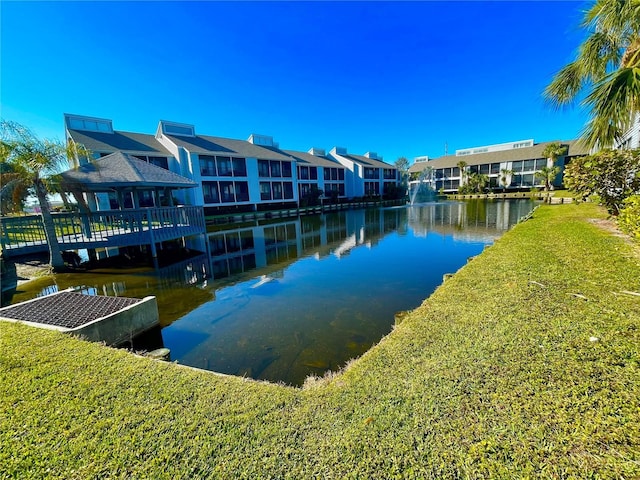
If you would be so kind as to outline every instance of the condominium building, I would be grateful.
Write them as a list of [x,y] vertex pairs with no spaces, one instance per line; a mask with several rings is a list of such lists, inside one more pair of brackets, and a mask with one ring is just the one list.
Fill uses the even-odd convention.
[[385,195],[392,190],[390,185],[397,186],[399,180],[398,171],[395,166],[383,162],[382,158],[373,152],[368,152],[363,155],[357,155],[348,153],[346,148],[342,147],[334,147],[329,154],[331,158],[338,162],[346,168],[346,195],[351,198],[356,197]]
[[562,171],[573,157],[585,155],[590,152],[577,140],[535,143],[533,139],[456,150],[455,154],[432,159],[420,156],[408,170],[413,178],[409,183],[414,185],[421,182],[429,183],[433,188],[447,192],[457,191],[468,175],[474,173],[486,175],[488,179],[487,188],[526,189],[545,186],[543,179],[535,175],[544,166],[552,167],[552,159],[544,157],[543,152],[550,143],[559,143],[567,148],[566,154],[556,159],[556,166],[560,167],[560,172],[553,183],[555,187],[562,184]]
[[[198,187],[175,194],[179,203],[204,206],[207,214],[261,210],[295,207],[315,189],[322,191],[326,199],[330,201],[368,195],[382,195],[388,188],[388,184],[397,182],[397,169],[392,165],[386,164],[374,154],[368,153],[364,156],[346,155],[346,149],[340,149],[345,155],[326,155],[323,149],[313,148],[306,152],[281,149],[271,136],[253,134],[246,140],[242,140],[197,134],[194,125],[165,121],[160,121],[154,135],[114,130],[112,120],[78,115],[65,114],[66,141],[82,144],[90,150],[96,159],[117,152],[121,152],[169,170],[195,182]],[[94,209],[109,201],[98,202],[89,200]]]

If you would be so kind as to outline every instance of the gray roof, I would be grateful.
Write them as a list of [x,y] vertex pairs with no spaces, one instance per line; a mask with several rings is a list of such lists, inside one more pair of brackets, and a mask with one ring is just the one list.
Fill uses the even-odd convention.
[[109,152],[121,151],[132,154],[139,155],[164,156],[172,157],[172,154],[152,135],[138,133],[119,131],[114,131],[114,133],[86,131],[68,129],[68,133],[75,142],[83,145],[92,152]]
[[359,155],[349,154],[344,155],[340,155],[341,157],[346,158],[364,166],[367,167],[381,168],[388,169],[392,168],[394,169],[398,168],[394,165],[390,164],[380,160],[371,159],[367,157]]
[[173,143],[184,148],[188,151],[193,153],[207,155],[223,155],[272,160],[281,160],[292,161],[291,157],[286,155],[281,151],[274,147],[267,147],[255,145],[247,141],[227,138],[199,135],[195,137],[187,137],[171,135],[166,135]]
[[81,166],[76,169],[71,169],[60,174],[66,182],[82,185],[83,189],[90,191],[99,191],[117,187],[160,187],[191,188],[197,186],[195,182],[170,171],[138,159],[122,152],[116,152]]
[[414,164],[409,168],[409,172],[421,172],[425,167],[429,166],[435,168],[446,168],[455,167],[460,161],[464,161],[469,165],[475,165],[544,158],[542,153],[546,146],[551,143],[558,143],[569,146],[567,156],[584,155],[588,154],[589,150],[578,140],[572,140],[569,141],[542,142],[529,147],[490,152],[458,156],[454,155],[445,156],[424,162],[419,162]]
[[344,168],[344,166],[336,161],[325,156],[319,156],[313,155],[307,152],[301,152],[289,150],[284,150],[284,153],[291,156],[295,158],[299,165],[309,164],[312,165],[325,167],[340,168]]

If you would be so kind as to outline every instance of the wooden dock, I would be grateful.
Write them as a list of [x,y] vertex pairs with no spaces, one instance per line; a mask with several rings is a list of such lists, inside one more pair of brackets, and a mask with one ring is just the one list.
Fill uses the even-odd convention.
[[[151,245],[153,252],[156,243],[202,234],[206,232],[203,208],[198,206],[169,207],[113,210],[86,213],[53,213],[53,217],[59,244],[62,250],[92,249],[141,245]],[[48,251],[42,218],[38,215],[15,217],[1,217],[0,222],[0,242],[3,256],[8,257]]]

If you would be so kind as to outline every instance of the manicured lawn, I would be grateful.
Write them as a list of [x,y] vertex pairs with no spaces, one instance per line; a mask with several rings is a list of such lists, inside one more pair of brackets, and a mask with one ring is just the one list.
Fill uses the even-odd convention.
[[50,332],[4,323],[0,327],[0,477],[43,478],[132,477],[137,478],[518,478],[640,478],[640,297],[625,292],[640,292],[640,251],[590,222],[589,218],[604,219],[605,213],[592,204],[544,206],[457,273],[375,347],[337,376],[309,383],[303,390],[217,375],[150,360]]

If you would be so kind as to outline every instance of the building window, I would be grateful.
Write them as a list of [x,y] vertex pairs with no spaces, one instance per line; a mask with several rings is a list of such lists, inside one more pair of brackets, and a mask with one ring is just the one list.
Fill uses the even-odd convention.
[[277,161],[271,161],[270,163],[271,173],[271,177],[280,177],[282,176],[281,171],[281,162]]
[[216,176],[215,157],[202,155],[199,156],[200,166],[200,172],[202,176]]
[[309,168],[304,166],[300,166],[298,167],[298,171],[299,179],[302,180],[308,180],[309,178]]
[[234,182],[219,182],[221,202],[224,203],[230,203],[235,202]]
[[474,174],[474,173],[478,173],[478,165],[471,165],[473,166],[469,166],[468,169],[469,173]]
[[258,166],[259,176],[262,177],[270,177],[269,165],[269,161],[265,160],[258,160]]
[[309,167],[309,178],[312,180],[317,180],[318,177],[317,172],[317,167]]
[[[154,156],[138,155],[132,155],[136,158],[164,169],[168,170],[168,159],[165,157]],[[109,155],[105,153],[101,153],[100,156],[101,157]]]
[[537,159],[535,162],[535,169],[536,171],[539,170],[547,165],[547,159]]
[[303,184],[299,184],[299,197],[302,198],[303,198],[309,194],[311,189],[311,184],[305,184],[307,183]]
[[216,157],[216,161],[218,173],[219,176],[232,176],[231,159],[228,157]]
[[203,186],[204,202],[206,204],[215,203],[219,203],[220,201],[218,187],[218,182],[203,182]]
[[271,184],[268,182],[260,182],[260,190],[261,200],[271,200]]
[[488,175],[490,171],[490,165],[488,164],[481,164],[479,167],[479,173],[484,175]]
[[456,166],[452,168],[452,177],[459,177],[460,175],[460,168]]
[[535,169],[535,160],[531,159],[532,160],[525,160],[524,163],[523,171],[534,171]]
[[367,179],[378,179],[379,177],[379,173],[377,168],[365,167],[364,170],[364,178]]
[[364,186],[365,188],[365,195],[369,196],[378,195],[380,194],[379,187],[379,183],[377,182],[365,182]]
[[273,199],[275,200],[279,200],[283,198],[283,196],[282,183],[278,182],[274,182],[272,185],[272,189]]
[[243,176],[243,177],[247,176],[246,167],[246,163],[244,158],[239,158],[235,157],[232,159],[233,167],[233,175],[236,176]]
[[293,183],[291,182],[283,182],[283,186],[284,196],[285,199],[292,199],[294,198],[293,191]]
[[384,169],[384,179],[395,179],[396,177],[396,171],[393,169]]
[[511,170],[515,173],[523,171],[522,170],[523,162],[521,161],[514,161],[513,163],[512,161],[512,166]]
[[291,178],[292,176],[292,166],[291,162],[282,162],[282,177]]
[[522,186],[525,186],[530,187],[534,185],[534,174],[524,174],[521,176],[522,182]]
[[249,195],[248,182],[243,181],[234,182],[235,193],[237,202],[249,202]]
[[500,172],[500,164],[498,163],[492,163],[490,169],[490,173],[493,174],[499,174]]
[[147,158],[149,163],[162,168],[168,170],[168,159],[165,157],[151,156]]

